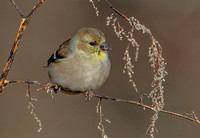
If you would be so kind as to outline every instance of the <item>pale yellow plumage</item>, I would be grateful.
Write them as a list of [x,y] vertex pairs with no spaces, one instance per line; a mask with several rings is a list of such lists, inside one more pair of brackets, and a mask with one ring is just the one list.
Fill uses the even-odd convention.
[[107,51],[110,47],[105,43],[105,38],[104,34],[100,31],[96,29],[92,28],[82,28],[76,33],[74,37],[64,42],[60,45],[58,50],[53,54],[48,61],[48,70],[49,76],[52,82],[53,83],[58,85],[65,89],[69,89],[69,90],[74,92],[78,91],[82,91],[82,92],[95,90],[102,86],[109,74],[110,70],[110,62]]

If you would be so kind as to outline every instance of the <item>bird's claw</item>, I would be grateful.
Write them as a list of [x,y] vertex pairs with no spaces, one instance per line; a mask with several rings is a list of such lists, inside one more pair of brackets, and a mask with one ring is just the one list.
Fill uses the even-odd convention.
[[94,94],[92,91],[86,91],[85,95],[86,97],[86,101],[90,101]]
[[53,88],[54,92],[57,93],[59,91],[61,91],[61,86],[60,86],[57,84],[55,84]]

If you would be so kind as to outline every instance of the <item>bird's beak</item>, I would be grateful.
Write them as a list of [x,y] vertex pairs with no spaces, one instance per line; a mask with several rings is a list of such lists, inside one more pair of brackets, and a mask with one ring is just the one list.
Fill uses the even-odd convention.
[[104,42],[100,45],[100,49],[105,51],[110,50],[112,49],[109,45]]

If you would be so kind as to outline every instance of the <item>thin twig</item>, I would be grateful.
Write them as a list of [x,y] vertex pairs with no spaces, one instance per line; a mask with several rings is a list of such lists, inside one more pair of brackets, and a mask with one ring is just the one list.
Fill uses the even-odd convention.
[[1,93],[4,89],[7,83],[6,80],[6,78],[11,67],[14,60],[15,55],[18,48],[18,46],[21,40],[23,34],[26,29],[27,25],[29,22],[33,13],[40,7],[45,0],[40,0],[32,9],[29,13],[28,16],[24,16],[23,12],[20,9],[16,4],[14,1],[15,0],[10,0],[11,2],[17,10],[22,18],[21,21],[20,26],[17,33],[16,38],[11,49],[11,51],[5,66],[2,73],[0,77],[0,91]]
[[[105,2],[111,9],[111,10],[115,12],[122,17],[127,21],[130,23],[131,22],[132,23],[132,27],[134,27],[135,26],[128,17],[115,8],[114,8],[108,0],[105,0]],[[151,32],[147,32],[148,35],[154,37],[152,33]]]
[[15,0],[10,0],[11,2],[17,10],[21,17],[21,18],[25,18],[24,14],[23,13],[19,7],[17,6],[19,5],[15,5],[17,4],[13,1]]
[[101,131],[102,137],[103,138],[107,138],[107,136],[105,132],[105,129],[103,124],[103,120],[104,116],[102,112],[102,105],[101,101],[102,103],[102,98],[99,98],[99,101],[96,108],[97,108],[97,113],[99,113],[99,117],[100,121],[99,119],[98,129]]
[[6,82],[9,83],[25,83],[32,84],[40,86],[44,86],[44,87],[49,85],[42,83],[41,83],[37,81],[23,80],[10,80]]
[[[142,108],[148,109],[154,111],[156,110],[151,106],[147,105],[146,105],[138,101],[129,100],[123,99],[107,96],[105,96],[94,94],[93,97],[100,98],[100,99],[104,99],[113,101],[118,102],[129,104],[133,104],[137,106],[144,107]],[[41,83],[37,81],[23,80],[10,80],[6,82],[8,83],[6,84],[13,83],[26,83],[30,84],[35,85],[46,87],[52,88],[56,85],[52,84],[47,84]],[[185,115],[170,111],[165,110],[161,109],[163,110],[160,110],[160,112],[175,116],[191,121],[195,123],[200,124],[200,122],[197,118],[193,118]]]
[[105,0],[105,3],[115,12],[119,15],[121,16],[128,21],[129,21],[129,18],[123,14],[111,5],[111,3],[107,0]]
[[32,84],[28,83],[28,87],[27,90],[29,99],[29,103],[33,102],[32,101],[31,97],[30,86]]
[[[117,102],[125,103],[130,104],[132,104],[143,107],[143,108],[148,109],[154,111],[154,108],[150,106],[143,104],[142,103],[138,101],[128,100],[117,98],[107,96],[103,96],[94,94],[93,97],[95,97],[103,99],[111,100]],[[184,119],[186,119],[195,123],[196,123],[200,124],[200,121],[197,119],[192,118],[178,113],[170,111],[164,110],[160,110],[160,112],[175,116],[180,117]]]

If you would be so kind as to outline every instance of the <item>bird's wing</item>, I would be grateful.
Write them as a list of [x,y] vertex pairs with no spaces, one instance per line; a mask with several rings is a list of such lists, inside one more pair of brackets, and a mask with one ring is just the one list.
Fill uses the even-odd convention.
[[48,60],[48,65],[49,67],[50,63],[54,62],[58,62],[60,58],[61,59],[65,58],[70,54],[71,54],[72,51],[71,51],[69,43],[71,39],[67,39],[69,40],[65,41],[61,44],[56,52],[54,52]]

